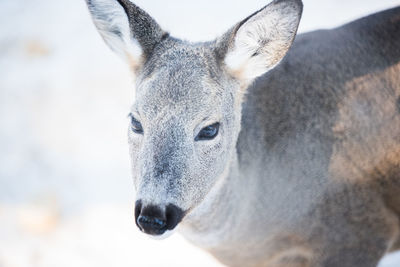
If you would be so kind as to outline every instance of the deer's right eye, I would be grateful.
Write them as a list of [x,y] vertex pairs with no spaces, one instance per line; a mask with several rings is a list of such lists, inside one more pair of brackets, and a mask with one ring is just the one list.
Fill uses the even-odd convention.
[[140,122],[131,114],[129,114],[129,116],[131,119],[131,125],[132,131],[138,134],[143,134],[143,128]]

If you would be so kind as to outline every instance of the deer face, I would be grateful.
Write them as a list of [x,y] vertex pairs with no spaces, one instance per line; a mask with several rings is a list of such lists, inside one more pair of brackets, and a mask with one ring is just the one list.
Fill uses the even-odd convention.
[[[173,48],[156,54],[148,63],[151,70],[144,69],[137,82],[137,98],[132,108],[129,135],[134,179],[137,192],[138,205],[142,205],[140,214],[146,214],[146,206],[158,207],[165,216],[161,215],[168,223],[168,205],[173,205],[180,208],[180,218],[185,213],[196,207],[204,198],[208,192],[229,165],[228,163],[235,148],[240,118],[240,113],[235,111],[236,104],[233,92],[237,89],[238,85],[234,80],[225,77],[210,49],[207,44],[195,47],[170,39]],[[141,226],[139,221],[139,226],[146,231],[145,226]]]
[[107,43],[134,67],[136,78],[136,100],[131,109],[129,127],[129,143],[132,162],[132,170],[137,198],[135,212],[137,225],[143,232],[153,235],[162,235],[168,230],[172,230],[184,217],[206,199],[208,193],[216,183],[226,178],[235,152],[236,143],[240,129],[241,106],[245,87],[256,77],[264,73],[280,62],[292,42],[298,25],[302,6],[297,0],[275,1],[235,26],[215,42],[192,44],[168,36],[148,14],[127,0],[88,0],[89,9],[100,32]]

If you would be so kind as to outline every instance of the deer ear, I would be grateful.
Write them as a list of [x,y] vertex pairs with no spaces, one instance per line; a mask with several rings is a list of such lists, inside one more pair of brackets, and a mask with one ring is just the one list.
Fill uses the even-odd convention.
[[276,0],[239,23],[217,41],[217,52],[219,56],[223,58],[226,66],[231,73],[239,79],[244,80],[248,82],[265,73],[277,65],[282,59],[290,47],[295,37],[301,16],[302,10],[302,4],[301,0]]
[[132,60],[137,62],[142,57],[148,57],[152,52],[155,46],[169,35],[164,32],[151,16],[128,0],[86,0],[87,4],[95,25],[108,46],[125,60],[132,64]]

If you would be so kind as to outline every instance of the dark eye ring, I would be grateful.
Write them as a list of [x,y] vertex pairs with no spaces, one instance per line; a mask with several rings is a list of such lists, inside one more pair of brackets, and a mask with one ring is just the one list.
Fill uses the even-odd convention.
[[207,140],[211,140],[215,138],[218,135],[220,123],[215,123],[213,124],[203,128],[196,137],[195,140],[196,141]]
[[129,116],[131,119],[131,127],[132,131],[138,134],[143,134],[143,128],[141,124],[133,115],[134,114],[129,114]]

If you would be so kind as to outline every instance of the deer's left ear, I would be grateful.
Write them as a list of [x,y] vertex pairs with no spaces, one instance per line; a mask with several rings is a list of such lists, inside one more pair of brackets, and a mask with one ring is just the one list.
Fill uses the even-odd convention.
[[285,55],[290,47],[296,35],[302,12],[302,4],[301,0],[276,0],[239,23],[218,40],[216,44],[218,57],[223,58],[225,64],[229,71],[239,79],[250,82],[255,78],[269,71],[279,63]]
[[161,29],[161,28],[152,17],[129,0],[86,0],[87,4],[95,25],[108,46],[125,60],[132,64],[132,61],[137,61],[143,57],[145,58],[151,54],[156,45],[169,35]]

